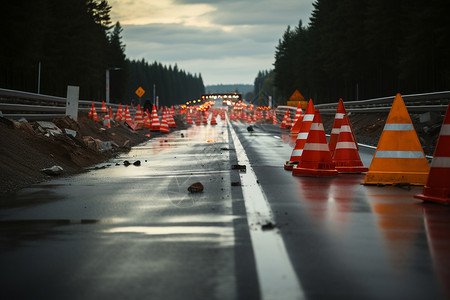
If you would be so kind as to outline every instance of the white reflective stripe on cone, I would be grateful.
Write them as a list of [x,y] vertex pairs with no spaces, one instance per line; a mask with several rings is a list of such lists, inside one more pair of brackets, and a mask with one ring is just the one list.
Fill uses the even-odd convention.
[[296,156],[302,156],[303,149],[294,149],[291,156],[293,157]]
[[349,125],[342,125],[340,129],[340,132],[352,132],[352,131]]
[[331,132],[331,134],[339,134],[340,130],[339,128],[333,128]]
[[328,144],[318,143],[307,143],[304,148],[304,150],[319,151],[329,151],[329,149]]
[[343,113],[336,113],[335,118],[336,119],[343,119],[344,115]]
[[339,149],[357,149],[356,144],[353,142],[338,142],[336,146],[336,150]]
[[297,140],[306,139],[307,139],[308,133],[310,132],[302,132],[298,134],[297,139]]
[[303,121],[313,121],[314,115],[315,114],[305,114],[303,118]]
[[414,129],[412,125],[413,124],[402,124],[404,123],[397,124],[393,123],[392,123],[385,124],[384,129],[384,130],[391,131],[413,131]]
[[425,158],[423,152],[419,151],[377,151],[375,155],[375,157],[380,158]]
[[448,168],[450,168],[450,157],[436,157],[436,156],[432,159],[431,166],[431,167]]
[[450,135],[450,124],[443,124],[441,128],[440,135]]
[[312,123],[310,129],[310,131],[316,130],[319,131],[324,131],[324,127],[322,123]]

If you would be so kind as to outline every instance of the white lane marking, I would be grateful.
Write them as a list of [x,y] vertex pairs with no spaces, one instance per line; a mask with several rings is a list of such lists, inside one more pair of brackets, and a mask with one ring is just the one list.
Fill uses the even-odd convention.
[[281,139],[279,136],[273,136],[274,138]]
[[236,151],[238,163],[247,167],[245,173],[240,173],[242,187],[251,238],[262,299],[272,300],[273,299],[305,299],[305,295],[302,289],[298,278],[289,259],[283,240],[280,234],[277,230],[271,230],[263,231],[260,226],[269,222],[275,224],[272,212],[266,198],[257,181],[257,178],[250,164],[244,149],[231,124],[228,120],[232,137]]

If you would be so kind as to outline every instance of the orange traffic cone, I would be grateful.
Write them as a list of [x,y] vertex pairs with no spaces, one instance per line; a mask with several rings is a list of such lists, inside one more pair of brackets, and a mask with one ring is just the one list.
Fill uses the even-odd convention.
[[195,123],[197,125],[201,125],[202,123],[201,116],[199,112],[197,112]]
[[132,121],[132,120],[128,106],[129,105],[126,105],[125,112],[125,121]]
[[217,125],[216,116],[213,114],[211,118],[210,125]]
[[274,125],[278,124],[278,119],[277,121],[276,113],[274,113],[272,119],[272,124]]
[[94,105],[93,101],[88,115],[89,118],[93,118],[93,112],[95,108]]
[[375,153],[368,171],[365,177],[363,184],[376,184],[380,183],[385,184],[408,183],[414,185],[425,185],[430,168],[420,143],[401,95],[397,94],[393,103]]
[[436,202],[444,204],[450,204],[450,103],[449,103],[436,146],[433,158],[431,163],[431,167],[427,182],[423,190],[422,194],[416,195],[414,197],[422,200]]
[[111,128],[110,121],[110,114],[107,109],[107,112],[103,120],[103,123],[105,127]]
[[170,131],[167,121],[167,112],[165,111],[164,110],[161,122],[159,131],[165,133],[169,133]]
[[167,115],[166,120],[167,118],[168,125],[170,128],[174,128],[176,127],[176,123],[173,117],[174,113],[174,110],[173,110],[168,114]]
[[121,121],[122,121],[124,117],[123,114],[122,106],[120,103],[119,106],[117,110],[115,119]]
[[250,112],[247,117],[247,123],[252,123],[253,118],[252,117]]
[[293,124],[293,125],[291,128],[291,133],[299,133],[301,128],[301,123],[303,119],[302,112],[301,104],[299,102],[297,109],[295,117]]
[[358,173],[367,172],[368,168],[364,167],[359,155],[357,147],[349,123],[348,117],[344,115],[340,126],[340,130],[333,157],[333,162],[335,163],[335,167],[339,173]]
[[190,114],[188,111],[186,118],[186,123],[188,124],[192,124],[193,122]]
[[141,109],[139,104],[138,104],[135,115],[135,123],[142,124],[144,123],[143,118],[143,113]]
[[107,109],[104,101],[102,101],[101,112],[103,112],[107,113],[109,111]]
[[153,105],[152,114],[152,118],[150,130],[153,131],[160,131],[160,123],[157,111],[156,112],[156,107],[157,106]]
[[93,120],[98,122],[99,120],[98,121],[98,116],[93,102],[92,104],[91,111],[89,115],[91,117],[92,117]]
[[319,111],[315,110],[314,120],[313,120],[300,161],[297,167],[293,168],[292,174],[296,176],[337,176],[338,172],[336,169],[329,150],[323,125]]
[[344,104],[342,99],[339,99],[339,102],[337,108],[333,125],[329,141],[329,146],[332,157],[335,150],[339,135],[343,117],[347,114],[345,108]]
[[[333,156],[338,138],[342,121],[344,115],[347,115],[344,104],[342,99],[340,99],[337,108],[333,125],[329,141],[329,146],[332,157]],[[354,135],[350,121],[349,122],[350,129],[354,140],[356,141],[356,139]],[[357,143],[356,146],[358,150],[359,148],[358,144]]]
[[287,123],[288,117],[290,120],[290,117],[289,108],[287,108],[286,114],[285,112],[280,128],[281,129],[286,129],[287,127]]
[[314,118],[315,110],[312,100],[310,100],[307,107],[306,112],[303,117],[303,121],[302,122],[300,132],[298,133],[294,148],[289,161],[287,161],[283,168],[286,170],[293,170],[294,165],[298,164],[301,159],[302,154],[312,123]]
[[146,109],[145,114],[144,123],[144,127],[149,128],[151,128],[151,116],[148,110],[149,109]]

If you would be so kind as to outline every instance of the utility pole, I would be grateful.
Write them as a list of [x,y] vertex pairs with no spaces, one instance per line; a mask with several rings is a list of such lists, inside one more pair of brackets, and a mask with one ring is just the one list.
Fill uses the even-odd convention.
[[40,79],[41,75],[41,61],[39,61],[38,68],[38,80],[37,93],[40,94],[40,81],[41,77]]

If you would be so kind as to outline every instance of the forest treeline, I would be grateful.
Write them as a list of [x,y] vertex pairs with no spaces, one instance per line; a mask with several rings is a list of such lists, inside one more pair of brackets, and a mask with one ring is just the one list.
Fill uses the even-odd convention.
[[[125,46],[121,39],[122,28],[119,22],[111,24],[110,13],[111,7],[106,0],[31,0],[29,1],[8,1],[2,4],[0,12],[1,43],[0,50],[0,87],[5,88],[33,92],[38,92],[38,77],[40,73],[40,93],[65,97],[68,85],[80,86],[80,98],[86,100],[104,100],[106,93],[106,70],[110,69],[110,96],[111,102],[129,103],[132,99],[137,97],[133,92],[140,86],[146,87],[156,84],[158,97],[166,103],[180,103],[181,98],[190,97],[194,94],[198,96],[205,92],[201,75],[194,76],[172,66],[164,66],[159,63],[148,64],[144,61],[135,61],[127,59],[125,55]],[[152,88],[147,88],[143,98],[152,93]]]
[[142,96],[142,100],[149,100],[153,101],[153,85],[155,85],[155,94],[159,99],[159,105],[163,105],[182,104],[189,100],[196,100],[203,94],[205,89],[201,75],[186,73],[185,71],[178,69],[177,65],[173,66],[164,66],[160,63],[154,62],[151,64],[143,60],[127,60],[130,75],[127,88],[127,99],[132,99],[137,103],[138,98],[134,91],[140,86],[147,92]]
[[313,3],[314,8],[308,26],[304,26],[301,20],[296,28],[287,28],[276,47],[274,67],[274,85],[286,100],[297,88],[306,98],[311,98],[318,103],[336,102],[340,98],[349,100],[364,99],[394,95],[399,92],[405,94],[449,90],[450,86],[450,22],[448,22],[448,0],[374,0],[318,0]]

